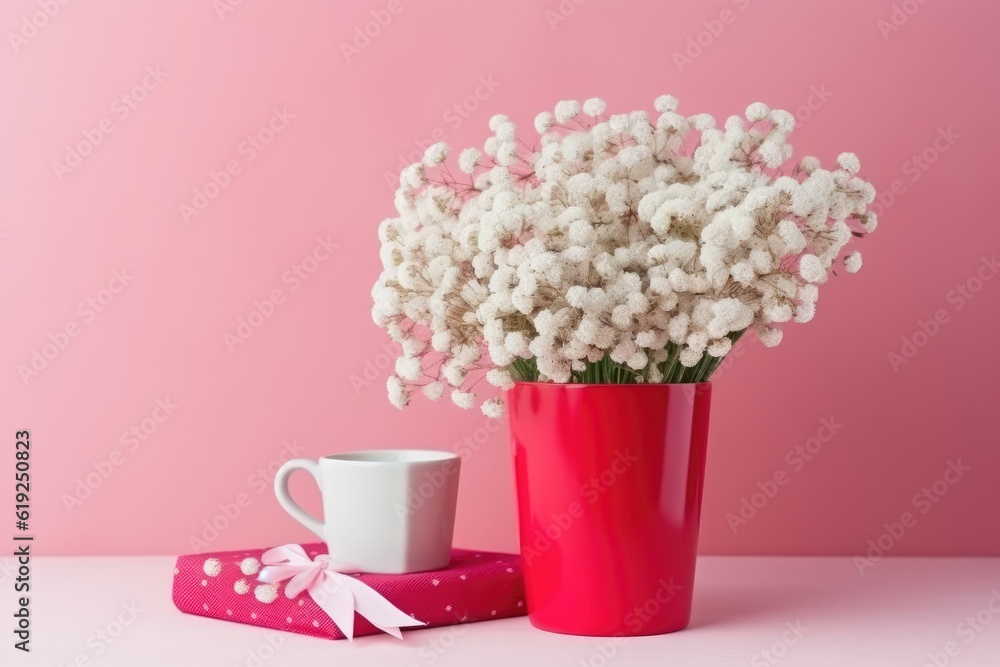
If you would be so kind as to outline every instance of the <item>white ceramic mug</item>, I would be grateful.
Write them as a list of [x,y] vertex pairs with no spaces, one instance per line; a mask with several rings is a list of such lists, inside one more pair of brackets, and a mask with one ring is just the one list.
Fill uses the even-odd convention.
[[[293,459],[282,465],[273,481],[278,501],[287,512],[324,541],[334,562],[346,571],[394,574],[439,569],[449,565],[455,519],[461,458],[452,453],[432,450],[373,450],[330,455],[318,459]],[[289,475],[297,469],[307,470],[315,478],[321,492],[324,517],[322,522],[304,510],[291,498],[288,488]]]

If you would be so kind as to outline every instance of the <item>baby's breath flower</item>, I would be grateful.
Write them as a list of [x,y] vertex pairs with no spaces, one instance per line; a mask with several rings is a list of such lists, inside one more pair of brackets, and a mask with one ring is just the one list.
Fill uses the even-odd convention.
[[[710,114],[679,115],[677,99],[664,94],[653,103],[660,116],[652,126],[645,111],[608,115],[604,100],[564,101],[534,119],[542,142],[521,140],[507,115],[494,115],[484,147],[459,152],[457,179],[444,165],[450,150],[443,142],[428,147],[421,161],[402,170],[394,200],[398,215],[378,225],[383,271],[373,290],[372,317],[402,350],[386,385],[391,404],[403,408],[415,392],[437,401],[448,391],[454,403],[468,410],[478,401],[470,387],[509,389],[516,380],[575,382],[611,357],[621,377],[637,382],[696,381],[732,348],[734,338],[752,327],[765,347],[779,344],[783,332],[773,325],[813,319],[820,288],[840,260],[850,274],[861,268],[861,255],[847,247],[856,235],[875,231],[874,188],[856,175],[861,165],[855,154],[841,153],[833,170],[809,156],[790,170],[792,114],[757,102],[719,126]],[[504,403],[496,396],[482,403],[484,415],[499,417]],[[597,120],[568,124],[582,113]]]
[[498,419],[502,417],[504,413],[504,405],[502,399],[494,398],[486,401],[482,404],[481,409],[484,415],[494,419]]
[[818,299],[818,286],[811,284],[806,284],[798,287],[798,297],[802,302],[811,303],[815,303]]
[[425,152],[423,158],[423,164],[428,167],[436,166],[444,162],[449,153],[449,148],[447,144],[443,142],[438,142],[428,147]]
[[496,132],[500,126],[510,121],[507,115],[501,114],[496,114],[491,117],[488,125],[490,130]]
[[784,134],[790,133],[794,129],[795,123],[795,116],[786,110],[774,109],[769,113],[769,118],[776,128],[777,129]]
[[799,163],[799,167],[808,174],[810,174],[820,168],[821,164],[818,158],[811,156],[804,156]]
[[856,174],[860,169],[860,160],[856,154],[848,152],[844,152],[839,155],[837,159],[838,165],[852,175]]
[[826,278],[827,274],[822,262],[819,258],[811,254],[807,254],[802,256],[799,267],[799,271],[803,279],[811,283],[822,283]]
[[388,397],[392,405],[400,409],[404,408],[409,402],[410,397],[405,387],[399,377],[392,375],[387,380]]
[[732,343],[731,339],[727,337],[711,341],[707,348],[708,354],[714,357],[723,357],[732,349]]
[[569,101],[561,101],[556,104],[554,112],[555,119],[558,123],[563,124],[576,117],[580,112],[580,102],[571,100]]
[[806,323],[812,320],[815,314],[815,303],[803,302],[798,305],[795,309],[794,320],[799,323]]
[[767,119],[771,109],[765,104],[760,102],[756,102],[749,105],[746,109],[745,114],[748,120],[753,123]]
[[404,169],[401,173],[401,185],[405,185],[415,189],[421,187],[426,183],[426,179],[422,164],[416,163]]
[[496,155],[496,159],[499,164],[503,166],[511,166],[518,158],[518,146],[512,142],[510,143],[502,144],[498,149]]
[[654,101],[654,109],[661,114],[675,111],[678,107],[678,100],[674,97],[670,95],[660,95]]
[[395,369],[396,373],[401,379],[413,381],[419,379],[421,372],[420,358],[406,357],[400,357],[396,360]]
[[860,252],[856,251],[845,257],[844,262],[846,271],[849,273],[857,273],[860,269],[862,265],[862,257]]
[[764,326],[758,327],[757,334],[758,338],[765,347],[774,347],[781,343],[783,334],[782,330],[775,328]]
[[473,407],[475,400],[475,395],[470,392],[456,389],[452,391],[451,398],[456,405],[464,409],[469,409]]
[[472,174],[477,166],[481,155],[480,151],[475,148],[466,148],[459,156],[459,168],[463,173]]
[[593,117],[601,116],[606,109],[606,104],[604,100],[600,98],[595,97],[586,100],[583,105],[583,112]]
[[534,127],[539,134],[543,134],[549,131],[554,126],[556,122],[555,118],[551,112],[545,111],[537,115],[534,121]]
[[703,356],[703,352],[688,348],[680,353],[679,360],[682,366],[689,368],[693,367],[699,363]]
[[443,395],[445,387],[444,383],[437,381],[423,385],[422,392],[425,397],[432,401],[438,401]]
[[506,369],[498,368],[488,370],[487,375],[487,381],[492,385],[504,389],[508,389],[512,387],[514,382],[510,374]]
[[496,130],[496,136],[502,141],[507,142],[511,142],[515,141],[515,136],[516,128],[513,122],[507,122],[498,126]]

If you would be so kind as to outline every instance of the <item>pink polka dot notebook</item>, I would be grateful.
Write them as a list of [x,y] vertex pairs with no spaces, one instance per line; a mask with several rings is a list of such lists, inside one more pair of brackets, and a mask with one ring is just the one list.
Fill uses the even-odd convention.
[[[179,610],[186,613],[331,639],[342,639],[346,636],[305,591],[290,600],[285,594],[286,581],[278,583],[262,583],[257,580],[264,548],[250,550],[184,555],[179,557],[174,571],[173,600]],[[448,567],[441,570],[398,575],[368,574],[354,575],[403,611],[426,625],[404,630],[474,622],[525,615],[524,589],[519,555],[455,549]],[[377,628],[356,613],[354,617],[354,637],[379,633]],[[327,552],[322,542],[302,545],[310,559]]]

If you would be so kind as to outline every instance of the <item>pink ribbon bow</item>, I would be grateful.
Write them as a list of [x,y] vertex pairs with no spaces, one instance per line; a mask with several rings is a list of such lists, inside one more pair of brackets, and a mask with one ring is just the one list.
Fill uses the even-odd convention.
[[259,574],[258,580],[267,583],[276,583],[290,578],[285,588],[285,594],[290,600],[296,597],[305,589],[321,609],[322,608],[349,640],[353,640],[355,610],[382,631],[402,639],[400,628],[425,625],[399,609],[376,591],[358,579],[341,573],[328,555],[322,554],[311,561],[302,547],[296,543],[269,549],[260,557],[265,566]]

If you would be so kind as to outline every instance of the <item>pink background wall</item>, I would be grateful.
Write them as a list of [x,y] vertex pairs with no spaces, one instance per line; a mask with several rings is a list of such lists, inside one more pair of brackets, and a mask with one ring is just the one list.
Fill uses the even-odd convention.
[[[613,111],[648,108],[660,92],[679,96],[682,112],[709,111],[722,118],[757,100],[794,111],[802,122],[792,137],[798,151],[830,161],[843,149],[859,153],[863,172],[884,194],[880,230],[861,245],[865,269],[824,289],[816,320],[793,328],[775,351],[749,342],[717,378],[701,545],[704,553],[860,554],[907,510],[915,517],[901,537],[882,540],[892,554],[1000,554],[997,412],[1000,268],[984,263],[1000,250],[996,215],[997,4],[990,2],[712,0],[708,2],[483,2],[190,0],[157,3],[8,0],[0,8],[0,91],[0,314],[2,437],[28,427],[33,433],[33,525],[40,553],[175,553],[308,539],[307,533],[283,514],[270,492],[270,478],[282,458],[384,446],[471,447],[463,472],[457,543],[515,550],[513,486],[505,428],[446,404],[420,402],[400,413],[384,397],[385,336],[371,323],[369,289],[378,272],[376,224],[393,210],[386,178],[420,142],[441,138],[460,147],[481,143],[491,113],[508,113],[523,127],[559,99],[603,95]],[[281,301],[244,342],[227,346],[225,336],[277,289]],[[373,16],[392,19],[353,54],[341,50]],[[226,168],[203,211],[185,217],[181,209]],[[65,171],[67,147],[99,135],[101,141]],[[53,340],[45,367],[24,379],[18,369]],[[761,506],[745,523],[735,521],[744,498]],[[315,507],[317,494],[303,478],[293,488]],[[969,468],[943,483],[950,461]],[[893,369],[888,354],[912,355]],[[13,497],[5,471],[1,497]],[[270,144],[245,143],[260,132]],[[203,533],[213,520],[225,530]]]

